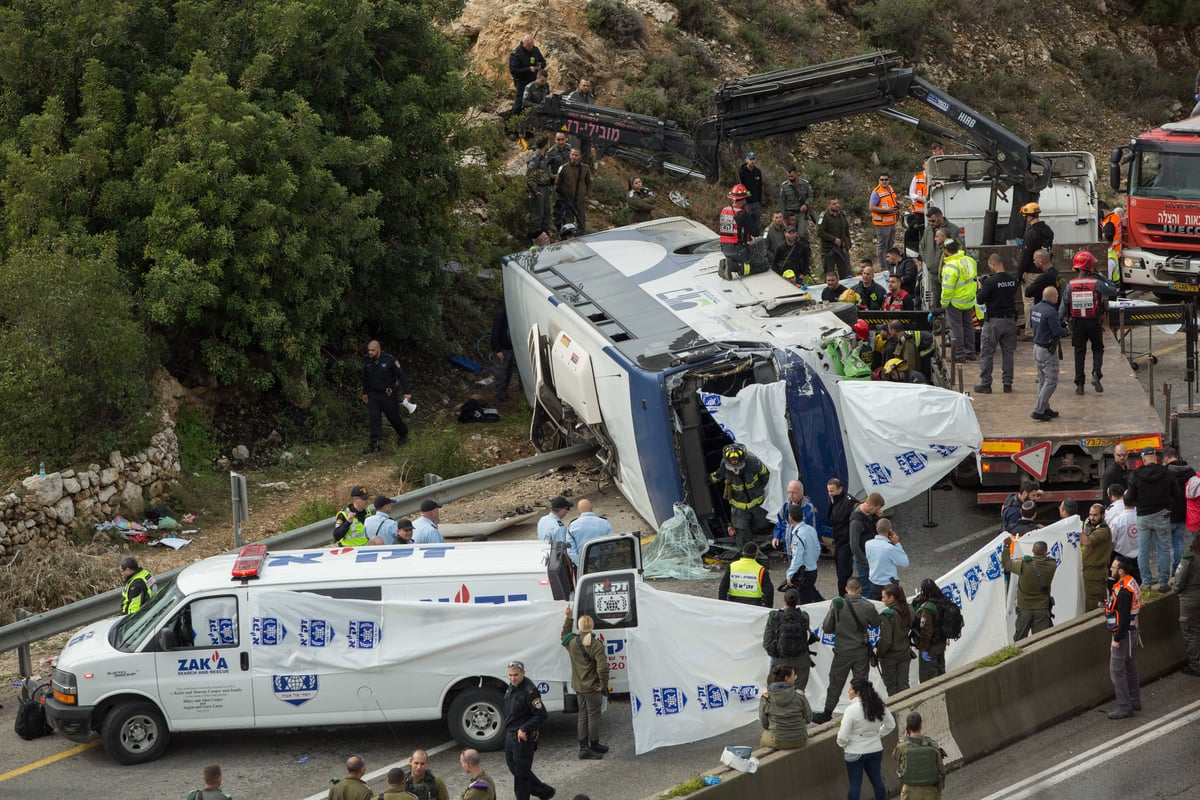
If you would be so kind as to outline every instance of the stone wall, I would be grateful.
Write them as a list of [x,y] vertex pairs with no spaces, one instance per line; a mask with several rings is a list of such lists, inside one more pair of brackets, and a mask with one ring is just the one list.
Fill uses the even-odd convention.
[[135,455],[124,456],[117,450],[110,454],[107,467],[94,463],[79,469],[70,469],[24,479],[0,499],[0,556],[4,556],[31,542],[41,545],[64,539],[73,529],[112,519],[119,515],[139,520],[146,506],[160,504],[180,473],[179,446],[173,427],[168,427],[151,438],[150,446]]

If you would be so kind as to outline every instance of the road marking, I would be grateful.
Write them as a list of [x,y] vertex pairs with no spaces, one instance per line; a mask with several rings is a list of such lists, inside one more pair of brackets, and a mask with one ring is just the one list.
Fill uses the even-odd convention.
[[93,748],[100,744],[100,739],[87,743],[81,744],[52,756],[47,757],[10,771],[0,774],[0,783],[19,776]]
[[1001,530],[1001,525],[994,525],[980,530],[956,540],[947,543],[935,548],[934,552],[944,552],[950,550],[984,536],[993,536]]
[[1128,752],[1200,719],[1200,701],[1196,701],[1159,718],[1149,720],[1122,735],[987,796],[982,800],[1022,800],[1033,797],[1040,792],[1089,770],[1098,763],[1110,761],[1114,752]]
[[[384,776],[393,768],[402,768],[408,766],[409,758],[404,759],[387,765],[364,775],[362,779],[365,782]],[[451,740],[426,750],[427,755],[431,757],[458,745],[455,740]],[[326,789],[303,799],[307,800],[327,800],[330,791]]]

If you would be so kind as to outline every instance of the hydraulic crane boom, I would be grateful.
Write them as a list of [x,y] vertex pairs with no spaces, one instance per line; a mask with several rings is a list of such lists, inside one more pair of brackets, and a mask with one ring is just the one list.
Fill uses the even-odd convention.
[[[718,179],[718,147],[722,141],[742,142],[766,136],[799,131],[813,124],[875,111],[916,126],[922,131],[958,142],[993,162],[996,177],[1016,188],[1019,196],[1034,195],[1049,184],[1052,176],[1048,163],[1033,154],[1026,141],[917,76],[913,68],[903,66],[898,53],[887,51],[797,69],[771,72],[727,82],[715,92],[715,114],[698,122],[690,136],[671,120],[571,102],[553,95],[526,115],[522,124],[524,129],[560,129],[589,139],[601,155],[612,152],[648,166],[706,178],[711,183]],[[938,112],[955,130],[905,115],[892,107],[911,98]]]

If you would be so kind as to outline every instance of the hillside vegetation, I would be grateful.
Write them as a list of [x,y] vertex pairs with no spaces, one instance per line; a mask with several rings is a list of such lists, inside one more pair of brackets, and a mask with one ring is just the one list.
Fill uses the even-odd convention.
[[[213,0],[129,0],[120,4],[11,0],[0,9],[0,341],[0,466],[33,468],[39,460],[80,458],[145,437],[155,371],[162,366],[219,412],[251,410],[290,439],[338,437],[355,413],[358,352],[374,336],[425,368],[449,352],[476,353],[499,283],[474,273],[525,245],[523,155],[492,122],[512,101],[504,62],[521,35],[531,31],[550,60],[554,90],[568,90],[580,76],[595,78],[601,104],[692,123],[712,112],[712,90],[726,79],[885,49],[899,49],[929,80],[1043,148],[1105,151],[1139,130],[1179,115],[1192,104],[1200,5],[1190,0],[1067,0],[1051,8],[1017,0],[630,0],[473,0],[293,0],[239,5]],[[803,163],[819,195],[842,194],[851,212],[863,211],[867,184],[878,165],[907,176],[927,144],[908,126],[872,115],[752,144],[770,176],[792,161]],[[635,168],[607,158],[598,166],[593,223],[623,223],[624,180]],[[723,194],[703,184],[648,176],[660,196],[676,186],[693,198],[692,214],[706,220]],[[724,175],[739,161],[743,143],[724,149]]]

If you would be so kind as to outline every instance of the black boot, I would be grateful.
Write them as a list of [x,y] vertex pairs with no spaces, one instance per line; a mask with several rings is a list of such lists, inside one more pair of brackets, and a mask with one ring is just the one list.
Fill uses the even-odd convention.
[[609,746],[601,744],[599,741],[591,741],[589,744],[590,749],[599,754],[607,754],[610,750]]
[[580,748],[578,758],[581,760],[598,760],[603,758],[603,755],[590,749],[588,741],[584,739],[579,740]]

